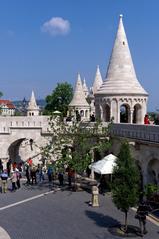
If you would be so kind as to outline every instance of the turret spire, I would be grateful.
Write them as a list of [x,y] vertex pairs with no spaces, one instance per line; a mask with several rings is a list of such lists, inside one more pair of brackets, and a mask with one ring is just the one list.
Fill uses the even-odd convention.
[[133,94],[131,93],[137,94],[148,95],[146,91],[142,87],[137,79],[131,55],[129,48],[128,43],[123,24],[123,17],[121,14],[119,18],[119,23],[117,32],[114,45],[110,59],[108,68],[105,81],[99,90],[98,93],[105,93],[112,94],[116,93],[127,94]]
[[79,72],[77,78],[77,79],[74,92],[73,98],[69,105],[70,106],[88,106],[88,102],[86,101],[85,96],[83,89],[81,78]]
[[83,90],[85,94],[85,97],[87,97],[89,93],[88,86],[87,88],[86,82],[84,77],[83,84]]
[[30,100],[28,104],[27,113],[28,116],[34,116],[39,115],[39,107],[37,105],[35,98],[34,92],[32,89],[32,92]]
[[93,93],[94,94],[95,94],[102,84],[103,82],[99,67],[99,65],[97,65],[97,68],[95,77],[92,89]]

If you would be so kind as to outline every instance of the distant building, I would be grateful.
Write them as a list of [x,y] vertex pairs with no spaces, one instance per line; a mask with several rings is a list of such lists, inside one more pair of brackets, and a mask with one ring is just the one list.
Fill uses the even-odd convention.
[[0,115],[7,116],[11,116],[15,115],[15,109],[16,109],[13,103],[9,100],[0,100]]

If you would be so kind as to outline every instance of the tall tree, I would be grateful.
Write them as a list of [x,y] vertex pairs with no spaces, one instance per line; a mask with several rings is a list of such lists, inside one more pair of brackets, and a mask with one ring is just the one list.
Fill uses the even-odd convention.
[[66,83],[58,83],[55,89],[53,90],[52,94],[47,96],[46,99],[46,103],[47,103],[45,107],[44,114],[51,114],[55,111],[57,110],[61,112],[63,117],[67,115],[68,106],[71,100],[72,100],[73,94],[73,89],[71,85],[69,83],[65,82]]
[[130,208],[130,207],[135,206],[138,200],[139,196],[139,171],[136,165],[134,160],[131,155],[130,151],[130,147],[128,143],[129,142],[125,142],[123,143],[122,143],[116,164],[117,164],[113,171],[112,192],[113,201],[118,209],[125,213],[125,232],[127,232],[127,215]]

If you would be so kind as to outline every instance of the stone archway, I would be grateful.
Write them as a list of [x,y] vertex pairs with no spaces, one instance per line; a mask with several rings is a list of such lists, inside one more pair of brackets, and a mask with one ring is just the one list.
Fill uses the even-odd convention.
[[139,177],[140,183],[139,181],[140,192],[142,192],[144,188],[143,183],[143,176],[142,167],[140,161],[136,160],[135,161],[135,162],[139,171],[139,175],[140,179]]
[[9,158],[13,164],[15,161],[16,163],[20,163],[22,160],[19,154],[19,150],[21,143],[26,139],[24,138],[20,139],[19,139],[15,141],[9,146],[8,151]]
[[37,146],[37,145],[32,138],[20,138],[11,143],[8,149],[8,151],[9,159],[10,159],[12,163],[18,163],[27,161],[30,156],[33,159],[35,164],[37,164],[41,158],[41,152],[40,147]]
[[104,115],[104,121],[106,122],[110,122],[110,107],[107,103],[104,107],[104,113],[103,111]]
[[134,104],[133,118],[133,123],[140,124],[142,121],[142,108],[140,104],[136,104],[135,106]]
[[153,159],[149,161],[147,168],[147,173],[148,183],[151,183],[159,185],[159,159]]
[[120,107],[120,123],[130,123],[130,106],[127,104],[122,104]]

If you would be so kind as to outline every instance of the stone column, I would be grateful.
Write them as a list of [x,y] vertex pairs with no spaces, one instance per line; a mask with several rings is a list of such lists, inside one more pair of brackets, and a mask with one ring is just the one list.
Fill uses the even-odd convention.
[[114,123],[120,123],[120,104],[118,100],[118,105],[117,109],[118,107],[117,112],[117,122]]
[[100,118],[102,122],[104,122],[103,109],[103,105],[100,104],[99,106],[100,110]]
[[130,124],[134,123],[133,122],[133,117],[134,109],[132,107],[130,110]]

